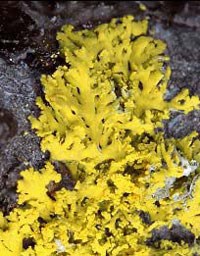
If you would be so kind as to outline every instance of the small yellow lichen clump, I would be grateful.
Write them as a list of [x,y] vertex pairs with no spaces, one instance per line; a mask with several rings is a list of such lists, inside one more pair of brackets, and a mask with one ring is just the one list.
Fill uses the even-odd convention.
[[[71,25],[64,26],[57,37],[67,65],[58,67],[52,76],[42,76],[41,80],[44,87],[45,102],[40,98],[36,99],[41,112],[38,119],[31,117],[32,126],[41,139],[41,149],[50,152],[51,159],[40,172],[31,168],[21,173],[22,178],[18,183],[18,206],[6,217],[0,216],[0,251],[2,256],[48,256],[61,255],[82,256],[169,255],[192,255],[200,249],[196,243],[183,241],[170,241],[166,238],[158,240],[155,244],[149,243],[154,232],[164,226],[170,228],[174,225],[184,226],[197,239],[200,233],[199,217],[200,211],[200,197],[198,193],[200,182],[198,178],[198,163],[200,159],[200,144],[196,131],[182,139],[165,139],[162,127],[162,121],[169,118],[171,110],[186,113],[199,108],[200,99],[196,96],[190,96],[188,90],[184,90],[170,101],[165,101],[164,97],[170,75],[170,68],[166,64],[168,57],[163,54],[166,46],[163,42],[147,36],[147,20],[135,21],[131,15],[120,19],[114,19],[108,24],[103,24],[92,30],[75,31]],[[49,197],[49,183],[58,184],[62,177],[54,170],[53,161],[61,161],[70,172],[75,184],[72,190],[62,188]],[[29,239],[33,242],[23,248],[23,243]],[[188,191],[186,180],[191,185]],[[141,215],[147,214],[146,221]]]

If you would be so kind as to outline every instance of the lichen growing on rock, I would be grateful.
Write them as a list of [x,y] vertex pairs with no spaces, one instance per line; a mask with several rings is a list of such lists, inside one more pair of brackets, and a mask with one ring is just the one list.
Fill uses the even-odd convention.
[[[185,89],[170,101],[165,101],[164,97],[170,76],[170,68],[167,63],[169,59],[164,53],[166,46],[164,42],[147,36],[147,20],[137,21],[130,15],[120,19],[114,19],[108,24],[103,24],[92,30],[75,31],[71,25],[64,26],[57,36],[66,65],[60,67],[50,76],[42,76],[41,80],[44,87],[45,99],[37,98],[37,104],[41,110],[40,117],[30,117],[31,125],[41,139],[41,150],[50,152],[50,160],[40,172],[31,168],[21,173],[22,178],[18,183],[18,207],[5,217],[0,216],[0,252],[6,256],[28,255],[39,256],[63,255],[104,256],[147,255],[192,255],[200,249],[194,238],[199,238],[200,230],[199,220],[200,208],[199,192],[200,181],[198,177],[200,154],[200,144],[198,136],[195,132],[182,139],[165,139],[162,120],[169,119],[171,111],[179,111],[186,113],[199,108],[199,97],[189,95],[189,91]],[[69,171],[75,183],[74,188],[70,190],[64,187],[50,195],[49,191],[52,184],[57,185],[62,178],[52,164],[59,160]],[[179,230],[186,235],[177,235]]]

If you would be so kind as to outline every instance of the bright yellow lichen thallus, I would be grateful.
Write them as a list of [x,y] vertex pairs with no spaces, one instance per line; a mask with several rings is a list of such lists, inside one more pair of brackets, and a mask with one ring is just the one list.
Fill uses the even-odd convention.
[[[182,139],[166,139],[162,131],[162,121],[169,118],[171,111],[180,111],[186,114],[195,109],[199,109],[199,97],[189,95],[189,91],[185,89],[170,101],[165,101],[164,97],[170,77],[170,68],[166,63],[169,58],[163,54],[166,44],[147,35],[147,20],[137,21],[131,16],[113,20],[107,24],[103,24],[92,30],[75,31],[71,25],[64,26],[57,36],[66,65],[60,67],[50,76],[41,76],[46,102],[38,97],[37,104],[41,110],[39,118],[30,117],[31,125],[41,139],[41,150],[50,152],[51,162],[60,161],[66,165],[76,183],[73,191],[63,188],[55,193],[54,198],[47,196],[48,184],[53,180],[56,184],[62,179],[49,161],[40,172],[31,168],[21,173],[22,178],[18,182],[18,206],[7,216],[0,215],[0,256],[51,256],[58,255],[85,256],[166,255],[191,255],[200,249],[196,243],[191,248],[183,240],[181,244],[163,239],[157,247],[147,245],[146,240],[152,236],[151,231],[166,225],[170,227],[175,220],[191,231],[197,238],[200,233],[200,225],[199,221],[200,207],[198,168],[200,143],[196,132]],[[189,162],[196,163],[197,167],[186,173],[182,161],[184,157]],[[195,180],[192,184],[189,192],[181,180],[184,175],[188,182]],[[145,223],[139,215],[141,211],[148,214],[150,221]],[[23,241],[30,238],[35,242],[27,248],[23,248]]]

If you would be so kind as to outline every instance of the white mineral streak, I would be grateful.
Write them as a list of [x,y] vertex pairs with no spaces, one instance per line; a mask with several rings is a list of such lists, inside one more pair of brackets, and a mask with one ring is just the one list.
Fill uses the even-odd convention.
[[57,253],[59,253],[66,252],[66,248],[65,247],[62,243],[61,240],[57,239],[55,239],[55,242],[57,246]]

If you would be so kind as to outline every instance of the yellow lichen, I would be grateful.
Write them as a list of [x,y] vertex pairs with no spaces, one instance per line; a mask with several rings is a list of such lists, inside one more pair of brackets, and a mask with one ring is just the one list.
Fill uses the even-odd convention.
[[139,7],[141,11],[146,11],[147,9],[147,8],[142,2],[141,4],[140,2]]
[[[198,177],[198,166],[186,172],[182,163],[184,156],[188,163],[194,160],[198,164],[200,145],[197,134],[193,133],[184,138],[175,140],[165,138],[162,128],[164,119],[169,119],[171,111],[178,110],[186,114],[195,109],[199,109],[199,97],[189,95],[189,91],[185,89],[170,101],[165,101],[164,97],[170,77],[170,67],[166,64],[169,58],[163,54],[166,46],[162,41],[147,36],[147,20],[135,21],[131,15],[120,19],[114,19],[108,24],[103,24],[92,30],[75,31],[71,25],[64,26],[57,36],[66,65],[60,67],[50,76],[42,76],[41,80],[44,88],[45,102],[40,98],[36,99],[41,112],[39,118],[30,117],[31,125],[41,139],[41,150],[50,152],[51,161],[61,161],[71,173],[76,183],[72,190],[63,187],[51,197],[47,194],[50,182],[58,183],[62,178],[49,161],[39,172],[31,168],[21,173],[22,178],[18,183],[18,206],[6,217],[0,216],[0,251],[3,256],[48,256],[61,255],[82,256],[169,255],[191,255],[199,249],[197,244],[192,246],[185,243],[172,242],[164,239],[155,246],[148,246],[147,241],[151,238],[153,230],[166,226],[170,227],[175,220],[186,227],[197,237],[200,233],[199,216],[200,212],[198,191],[200,184]],[[184,177],[193,181],[190,191],[179,181]],[[23,241],[30,238],[35,242],[27,248],[23,248]],[[148,214],[147,220],[141,218],[141,213]]]

